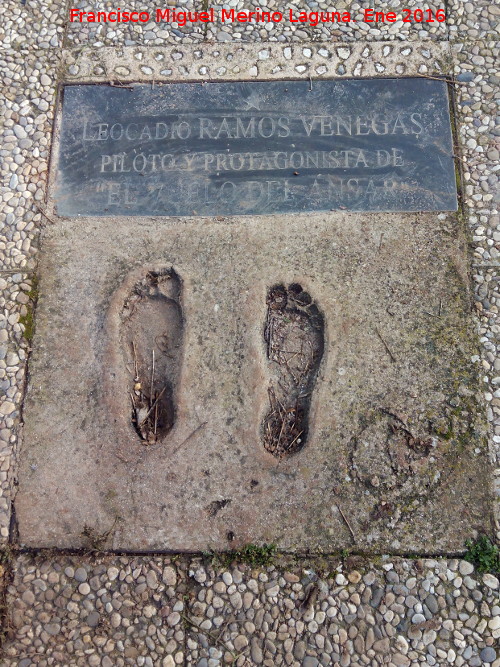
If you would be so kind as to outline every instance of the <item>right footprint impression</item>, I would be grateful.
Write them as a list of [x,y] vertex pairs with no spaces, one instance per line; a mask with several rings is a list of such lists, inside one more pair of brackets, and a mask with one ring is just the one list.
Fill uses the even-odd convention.
[[263,422],[263,444],[265,449],[277,458],[281,459],[298,451],[305,445],[308,434],[308,421],[311,398],[324,349],[324,318],[308,293],[298,284],[290,284],[287,289],[284,285],[277,285],[270,288],[267,299],[268,308],[264,334],[272,378],[268,391],[270,404],[270,409]]
[[125,302],[122,314],[122,343],[125,348],[128,369],[132,377],[129,393],[131,402],[131,422],[140,438],[146,444],[153,444],[162,439],[173,427],[176,415],[176,393],[180,371],[183,336],[183,319],[181,305],[181,280],[173,269],[165,269],[158,271],[151,271],[135,285],[132,293]]

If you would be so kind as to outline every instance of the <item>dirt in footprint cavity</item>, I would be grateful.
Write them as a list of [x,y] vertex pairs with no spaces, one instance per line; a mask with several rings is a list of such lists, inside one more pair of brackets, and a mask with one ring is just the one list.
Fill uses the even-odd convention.
[[173,427],[176,419],[176,394],[180,371],[183,337],[183,318],[181,304],[182,281],[172,268],[147,273],[144,278],[136,283],[130,296],[125,302],[122,315],[122,343],[125,348],[127,368],[131,377],[129,392],[131,404],[131,423],[144,444],[153,444],[163,439]]
[[324,318],[309,294],[298,284],[292,284],[287,287],[283,285],[275,285],[268,291],[267,302],[268,307],[264,335],[267,357],[270,363],[271,381],[268,389],[270,408],[263,422],[263,444],[265,449],[277,458],[281,459],[297,452],[306,444],[309,430],[309,413],[312,394],[324,350]]

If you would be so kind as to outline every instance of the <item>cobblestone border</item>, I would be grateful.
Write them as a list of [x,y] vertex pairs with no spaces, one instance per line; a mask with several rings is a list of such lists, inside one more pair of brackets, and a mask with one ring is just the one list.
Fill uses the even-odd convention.
[[[498,71],[495,67],[499,53],[499,42],[479,40],[473,46],[458,42],[453,44],[454,76],[459,83],[457,87],[458,130],[461,147],[464,182],[464,202],[467,222],[472,238],[472,275],[474,283],[475,303],[478,316],[478,331],[483,352],[482,357],[475,360],[482,366],[485,399],[488,404],[487,417],[492,429],[492,455],[496,466],[495,479],[495,488],[497,500],[496,515],[499,519],[500,483],[500,329],[499,323],[500,291],[500,220],[498,208],[500,193],[498,188],[500,167],[498,162],[500,143],[495,123],[496,106],[495,91],[498,81]],[[500,531],[496,535],[500,541]]]
[[306,667],[350,667],[386,665],[396,667],[446,665],[477,667],[488,664],[499,667],[500,610],[499,579],[491,574],[479,575],[468,561],[439,559],[410,560],[382,558],[378,563],[353,556],[343,560],[312,561],[306,566],[284,559],[264,568],[235,563],[216,567],[207,559],[184,557],[81,555],[47,553],[18,555],[13,564],[13,579],[8,588],[9,617],[3,665],[10,667],[61,664],[119,667],[124,665],[217,667],[222,664]]
[[[424,6],[420,0],[380,0],[376,5],[377,11],[395,11],[398,21],[371,23],[364,20],[363,7],[374,7],[368,0],[354,1],[337,1],[333,6],[329,3],[320,1],[311,5],[298,1],[284,3],[280,0],[267,0],[266,4],[253,0],[213,0],[207,4],[219,13],[222,7],[239,11],[255,11],[258,7],[265,11],[282,11],[285,17],[279,22],[253,23],[223,22],[219,18],[214,23],[198,24],[157,23],[154,19],[145,24],[115,24],[73,23],[68,26],[64,45],[67,47],[94,43],[98,46],[137,45],[146,46],[170,44],[193,44],[207,42],[274,42],[291,43],[305,41],[324,42],[385,41],[417,41],[446,39],[448,35],[448,20],[443,22],[403,22],[403,8],[417,9]],[[288,8],[293,11],[295,18],[301,10],[350,12],[352,22],[320,23],[316,26],[291,22],[287,14]],[[129,10],[144,10],[153,15],[158,4],[151,0],[131,0],[126,4]],[[116,6],[109,0],[101,0],[97,2],[79,2],[79,9],[85,11],[108,10]],[[192,0],[180,0],[176,2],[168,2],[161,8],[174,7],[183,11],[199,10],[201,6]],[[435,10],[446,10],[446,2],[432,2],[424,5]]]
[[0,113],[2,117],[0,132],[0,153],[2,157],[0,199],[0,388],[2,394],[0,401],[0,544],[9,541],[9,531],[11,500],[15,485],[17,446],[18,437],[17,428],[20,420],[26,368],[26,359],[29,352],[33,328],[33,305],[37,295],[34,277],[39,232],[45,221],[41,212],[46,192],[46,181],[49,162],[57,76],[60,59],[59,53],[52,49],[35,51],[8,49],[0,53],[0,69],[3,75],[2,94],[0,98]]

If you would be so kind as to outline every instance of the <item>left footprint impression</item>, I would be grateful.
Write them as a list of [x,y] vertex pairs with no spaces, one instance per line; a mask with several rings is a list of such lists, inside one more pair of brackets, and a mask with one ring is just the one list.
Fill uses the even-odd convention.
[[182,282],[176,271],[170,268],[149,272],[135,284],[130,295],[125,301],[122,312],[122,322],[121,339],[130,380],[129,390],[131,423],[144,444],[152,445],[161,440],[170,432],[176,422],[176,396],[178,388],[182,354],[184,325],[181,304]]

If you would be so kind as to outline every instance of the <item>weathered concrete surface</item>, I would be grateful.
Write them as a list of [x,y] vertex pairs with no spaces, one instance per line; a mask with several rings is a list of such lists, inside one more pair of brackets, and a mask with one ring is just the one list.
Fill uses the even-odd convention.
[[133,46],[120,48],[104,47],[65,49],[62,54],[65,82],[85,83],[90,81],[106,83],[113,79],[122,82],[146,82],[236,80],[274,80],[310,77],[314,80],[339,76],[374,77],[427,75],[438,76],[450,73],[452,55],[449,42],[441,41],[433,42],[431,50],[427,41],[383,43],[358,40],[347,43],[303,42],[297,43],[265,42],[267,43],[243,42],[205,43],[193,45],[177,45]]
[[[465,538],[492,526],[486,437],[483,431],[471,329],[465,248],[456,216],[407,214],[330,214],[221,219],[62,220],[48,230],[44,242],[36,331],[27,396],[16,511],[22,545],[76,547],[87,545],[91,539],[108,533],[107,548],[149,550],[225,548],[248,542],[276,542],[282,549],[333,549],[349,547],[397,552],[415,550],[448,552],[462,549]],[[149,272],[173,267],[182,281],[183,345],[175,425],[162,442],[145,446],[131,423],[130,391],[133,372],[125,364],[122,310],[136,284]],[[268,410],[269,371],[264,338],[267,289],[277,283],[298,283],[311,295],[325,318],[325,348],[311,403],[308,442],[300,452],[280,462],[262,447],[261,423]]]

